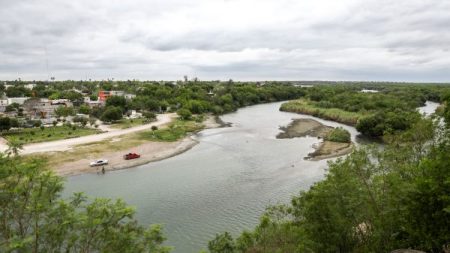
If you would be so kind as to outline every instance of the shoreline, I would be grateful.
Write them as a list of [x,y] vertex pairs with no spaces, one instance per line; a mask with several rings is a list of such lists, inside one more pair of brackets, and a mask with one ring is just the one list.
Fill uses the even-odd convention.
[[352,152],[353,148],[355,145],[353,142],[345,143],[329,141],[324,140],[326,137],[334,128],[323,124],[313,119],[308,119],[303,118],[299,119],[294,119],[286,126],[280,127],[281,132],[275,138],[281,139],[285,139],[300,138],[308,136],[311,137],[317,137],[318,139],[323,141],[313,145],[314,151],[310,153],[304,158],[305,160],[316,161],[338,157],[346,155]]
[[[104,166],[106,172],[127,169],[170,158],[181,154],[189,150],[200,142],[196,140],[192,137],[196,134],[192,133],[179,140],[173,142],[151,141],[141,143],[131,147],[118,150],[114,150],[98,153],[90,154],[83,158],[72,161],[54,164],[54,165],[48,167],[60,176],[75,176],[85,174],[101,173],[102,166],[90,167],[89,164],[92,160],[99,159],[107,159],[109,164]],[[203,121],[204,127],[202,130],[207,129],[224,127],[227,125],[217,119],[219,117],[210,115]],[[140,153],[141,157],[136,159],[128,160],[123,159],[123,155],[130,152]],[[118,138],[110,139],[108,143],[113,143],[127,136],[119,136]],[[59,154],[64,155],[64,152],[71,152],[71,150],[61,152],[51,152],[55,155]],[[85,147],[89,145],[97,145],[94,143],[88,143]],[[78,146],[77,149],[82,149],[84,146]]]
[[123,159],[123,155],[127,152],[123,151],[113,151],[102,153],[102,159],[108,159],[109,164],[104,166],[90,167],[89,163],[92,159],[87,158],[72,162],[64,163],[51,168],[56,173],[61,176],[75,176],[85,174],[101,173],[101,168],[104,167],[106,172],[127,169],[170,158],[183,153],[189,150],[199,143],[199,142],[193,139],[192,136],[188,136],[176,142],[147,142],[131,149],[137,153],[141,154],[141,157],[137,159],[127,160]]
[[316,147],[314,147],[315,151],[309,154],[308,155],[305,159],[311,161],[318,161],[326,159],[334,158],[343,156],[351,153],[352,151],[355,146],[354,142],[348,143],[347,147],[338,147],[334,149],[331,153],[323,153],[323,150],[326,144],[326,141],[325,141],[321,143]]

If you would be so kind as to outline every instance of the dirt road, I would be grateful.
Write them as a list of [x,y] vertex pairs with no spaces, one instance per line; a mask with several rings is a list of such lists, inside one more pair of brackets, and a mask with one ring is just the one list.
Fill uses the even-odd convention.
[[[157,117],[157,121],[152,123],[134,127],[125,129],[111,129],[110,131],[103,133],[75,138],[61,140],[48,142],[36,143],[24,145],[23,150],[19,153],[24,154],[28,154],[41,152],[64,151],[72,149],[72,147],[77,145],[89,143],[102,141],[106,139],[136,132],[149,129],[153,126],[160,126],[169,123],[172,119],[176,117],[176,114],[158,114]],[[0,138],[0,152],[4,152],[7,148],[6,141],[2,138]]]

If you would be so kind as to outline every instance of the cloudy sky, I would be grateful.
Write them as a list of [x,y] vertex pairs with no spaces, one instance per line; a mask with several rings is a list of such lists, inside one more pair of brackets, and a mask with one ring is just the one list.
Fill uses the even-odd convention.
[[0,79],[28,79],[45,80],[50,76],[55,76],[57,80],[68,79],[128,79],[173,80],[182,79],[183,75],[196,76],[202,80],[228,79],[241,80],[377,80],[404,81],[450,81],[450,1],[445,0],[222,0],[49,0],[0,0]]

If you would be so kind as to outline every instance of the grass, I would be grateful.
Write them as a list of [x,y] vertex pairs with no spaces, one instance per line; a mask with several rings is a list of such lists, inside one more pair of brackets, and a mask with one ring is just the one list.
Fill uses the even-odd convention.
[[283,111],[292,112],[310,115],[320,118],[334,121],[349,125],[355,126],[359,118],[367,115],[357,112],[351,112],[336,108],[321,108],[317,106],[312,102],[304,99],[299,100],[290,101],[281,105],[280,110]]
[[176,141],[186,136],[190,133],[197,132],[204,128],[203,124],[193,121],[186,121],[178,119],[168,125],[168,127],[163,129],[159,129],[154,131],[146,131],[139,133],[140,137],[143,139],[153,141],[162,141],[171,142]]
[[95,156],[99,156],[106,152],[114,152],[124,150],[141,145],[149,141],[163,141],[172,142],[180,139],[186,136],[190,132],[195,132],[203,129],[203,125],[193,121],[185,121],[177,120],[153,132],[148,130],[120,136],[118,141],[113,141],[111,139],[79,145],[68,151],[52,153],[29,155],[29,157],[37,157],[47,159],[49,167],[55,167],[61,164],[72,162],[88,157]]
[[142,118],[137,118],[139,119],[123,119],[114,123],[110,125],[111,128],[124,129],[125,129],[149,123],[150,122],[146,119]]
[[102,131],[95,129],[78,127],[66,126],[56,126],[56,127],[34,128],[27,128],[16,131],[12,131],[1,134],[8,141],[12,138],[16,139],[23,144],[43,142],[72,138],[89,135],[96,134]]

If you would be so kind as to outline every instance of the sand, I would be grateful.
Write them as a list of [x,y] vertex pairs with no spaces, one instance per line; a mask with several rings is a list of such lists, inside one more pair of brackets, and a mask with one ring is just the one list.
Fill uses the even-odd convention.
[[[188,150],[198,143],[190,137],[187,137],[179,141],[173,142],[149,142],[123,151],[107,152],[97,155],[98,159],[107,159],[110,163],[104,166],[106,171],[125,169],[168,158],[184,152]],[[103,166],[93,167],[88,166],[94,159],[88,157],[83,159],[54,166],[53,169],[56,173],[62,176],[68,176],[86,173],[96,173],[101,171],[102,167]],[[140,158],[130,160],[126,160],[122,157],[128,152],[134,152],[140,154]]]
[[[313,119],[294,119],[288,126],[284,127],[280,127],[281,133],[276,136],[280,139],[289,138],[305,137],[307,136],[312,137],[316,137],[319,139],[324,139],[334,127],[327,126]],[[305,159],[315,161],[337,157],[345,155],[351,153],[354,147],[353,143],[343,143],[327,141],[323,141],[318,145],[314,145],[315,151],[309,154]]]

